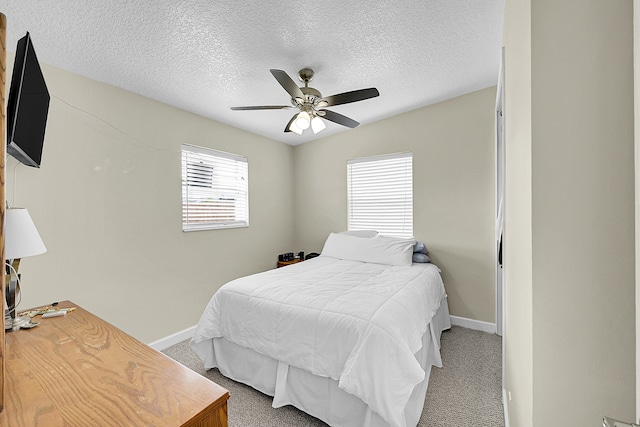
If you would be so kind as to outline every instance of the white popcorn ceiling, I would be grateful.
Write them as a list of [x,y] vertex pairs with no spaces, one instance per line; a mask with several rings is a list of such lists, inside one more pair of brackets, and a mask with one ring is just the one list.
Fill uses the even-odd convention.
[[327,121],[327,129],[315,136],[309,128],[303,135],[282,132],[295,110],[231,111],[232,106],[263,105],[290,105],[290,97],[269,72],[270,68],[283,69],[298,83],[297,71],[308,66],[316,72],[311,85],[325,96],[374,86],[381,92],[379,97],[330,109],[365,124],[497,84],[501,50],[504,0],[443,0],[275,1],[241,2],[234,0],[87,1],[83,0],[3,0],[0,5],[7,18],[7,49],[13,53],[17,40],[29,30],[40,61],[293,146],[350,129]]

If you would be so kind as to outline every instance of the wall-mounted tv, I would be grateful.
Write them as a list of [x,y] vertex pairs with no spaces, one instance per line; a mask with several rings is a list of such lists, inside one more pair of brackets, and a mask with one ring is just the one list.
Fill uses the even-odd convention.
[[40,168],[50,96],[28,31],[25,36],[18,41],[7,107],[7,153],[26,165]]

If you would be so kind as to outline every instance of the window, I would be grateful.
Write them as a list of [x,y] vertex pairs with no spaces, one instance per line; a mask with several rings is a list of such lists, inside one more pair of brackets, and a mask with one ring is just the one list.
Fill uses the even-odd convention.
[[384,235],[400,237],[413,237],[413,208],[412,185],[412,153],[401,153],[388,155],[355,159],[347,161],[348,209],[348,230],[364,230],[373,229]]
[[189,231],[224,228],[245,227],[249,225],[248,208],[248,162],[246,157],[195,146],[182,144],[182,193],[183,231]]

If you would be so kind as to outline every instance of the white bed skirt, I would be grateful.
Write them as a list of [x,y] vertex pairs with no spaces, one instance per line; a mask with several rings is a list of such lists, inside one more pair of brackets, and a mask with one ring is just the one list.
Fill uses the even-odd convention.
[[[290,404],[332,426],[359,427],[388,427],[387,423],[358,398],[338,388],[338,381],[325,377],[320,377],[235,344],[223,338],[216,338],[211,341],[203,342],[198,345],[201,351],[206,344],[206,353],[205,368],[217,367],[224,376],[248,385],[263,393],[274,397],[272,407],[277,408]],[[416,386],[405,409],[406,426],[417,426],[423,409],[432,365],[438,365],[441,360],[434,360],[432,347],[439,351],[441,332],[451,327],[447,301],[445,295],[439,308],[422,340],[422,348],[415,355],[425,372],[425,380]]]

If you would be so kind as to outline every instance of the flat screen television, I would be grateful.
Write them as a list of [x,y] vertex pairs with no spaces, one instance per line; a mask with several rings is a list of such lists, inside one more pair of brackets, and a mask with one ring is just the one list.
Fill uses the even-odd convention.
[[7,107],[7,152],[23,164],[38,168],[40,167],[50,98],[49,93],[28,31],[25,36],[18,41]]

